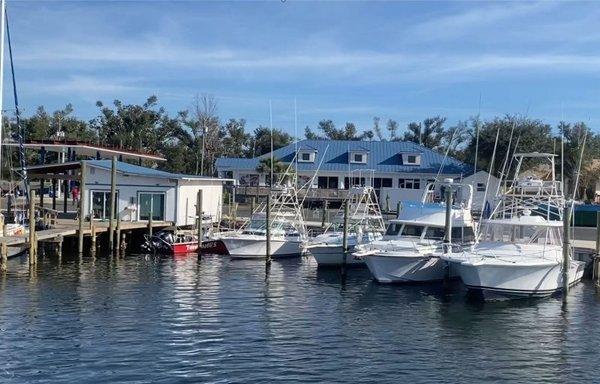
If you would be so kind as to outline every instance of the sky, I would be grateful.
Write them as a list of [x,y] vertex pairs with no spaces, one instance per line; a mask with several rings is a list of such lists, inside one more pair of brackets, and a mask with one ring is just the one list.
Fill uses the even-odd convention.
[[[115,98],[128,103],[142,103],[149,95],[157,95],[160,104],[172,115],[191,106],[196,94],[212,94],[216,98],[221,119],[246,118],[248,131],[269,123],[269,106],[271,102],[273,125],[300,136],[307,125],[314,128],[321,119],[331,119],[339,126],[353,121],[361,131],[372,128],[374,117],[397,120],[403,129],[407,123],[438,115],[447,117],[450,125],[480,113],[482,119],[516,113],[555,125],[560,120],[585,122],[599,133],[600,123],[600,6],[593,2],[447,2],[271,1],[267,2],[151,1],[46,1],[7,0],[20,105],[26,115],[33,113],[39,104],[52,111],[72,102],[77,116],[88,120],[97,114],[96,100],[111,103]],[[14,106],[7,65],[5,69],[4,110],[11,110]],[[297,105],[297,132],[294,123],[294,99]]]

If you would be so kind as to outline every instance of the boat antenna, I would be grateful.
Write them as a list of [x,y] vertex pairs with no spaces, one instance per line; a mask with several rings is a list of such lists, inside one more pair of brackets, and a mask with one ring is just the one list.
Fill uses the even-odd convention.
[[457,132],[460,132],[461,128],[460,124],[459,124],[454,131],[453,131],[447,147],[445,153],[444,157],[434,180],[435,184],[439,178],[445,164],[446,159],[448,158],[450,149],[454,140],[454,137]]
[[499,124],[497,131],[491,160],[489,170],[488,177],[484,193],[482,204],[482,211],[485,207],[486,201],[491,177],[493,170],[498,142],[499,135],[501,126]]
[[577,192],[581,171],[583,156],[586,143],[588,134],[586,130],[583,134],[583,142],[581,148],[580,155],[579,155],[577,171],[575,180],[574,189],[572,195],[572,200],[575,200]]
[[303,189],[305,185],[307,189],[307,190],[301,202],[300,201],[300,206],[303,206],[305,200],[308,195],[310,188],[313,184],[313,183],[319,172],[329,148],[329,144],[327,144],[327,145],[320,160],[318,167],[311,179],[305,184],[300,188]]
[[23,193],[27,204],[29,201],[29,182],[27,176],[27,170],[25,158],[24,139],[24,133],[21,127],[20,114],[17,91],[12,49],[11,38],[9,24],[8,14],[5,10],[6,31],[8,43],[13,89],[14,101],[15,103],[17,131],[19,148],[19,155],[21,171],[21,176],[23,180],[24,189]]
[[272,103],[270,99],[269,102],[269,108],[270,130],[270,189],[272,189],[273,181],[273,171],[274,163],[273,165],[274,160],[273,155],[273,129],[272,108]]
[[297,190],[298,184],[298,145],[297,124],[297,100],[295,96],[294,101],[294,130],[295,142],[295,146],[294,167],[295,165],[294,174],[295,172],[294,179],[294,188],[296,188]]
[[477,172],[478,155],[479,139],[479,126],[481,110],[481,92],[479,95],[479,99],[478,112],[475,124],[475,133],[476,139],[475,150],[474,167],[473,174],[475,175]]

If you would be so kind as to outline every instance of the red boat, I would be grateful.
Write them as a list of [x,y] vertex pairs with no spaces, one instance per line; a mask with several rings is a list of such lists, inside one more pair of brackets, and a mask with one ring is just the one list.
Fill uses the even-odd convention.
[[197,252],[198,248],[198,243],[197,236],[191,234],[181,233],[174,233],[167,231],[159,231],[150,238],[146,237],[146,242],[142,246],[143,249],[150,252],[172,255],[177,255]]
[[[173,233],[169,231],[159,231],[150,238],[146,237],[146,242],[142,245],[142,249],[148,252],[158,253],[172,255],[178,255],[198,252],[198,236],[186,233]],[[200,250],[202,254],[210,254],[227,255],[228,253],[226,248],[222,241],[217,239],[207,239],[202,242]]]

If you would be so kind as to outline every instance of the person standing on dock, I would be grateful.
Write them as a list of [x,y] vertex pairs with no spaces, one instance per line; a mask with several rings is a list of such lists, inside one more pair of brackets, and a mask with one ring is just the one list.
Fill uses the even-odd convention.
[[72,194],[73,206],[77,206],[79,201],[79,188],[78,186],[74,186],[72,189]]

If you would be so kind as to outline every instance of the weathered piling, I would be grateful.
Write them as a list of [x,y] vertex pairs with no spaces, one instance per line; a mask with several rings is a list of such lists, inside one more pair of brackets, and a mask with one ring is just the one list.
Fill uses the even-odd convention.
[[202,210],[203,202],[203,191],[199,189],[197,193],[196,212],[196,225],[198,241],[198,254],[201,255],[201,248],[203,237],[202,218],[203,208]]
[[564,208],[563,215],[563,261],[562,270],[563,300],[567,301],[566,300],[569,287],[569,281],[570,257],[570,249],[571,245],[569,228],[571,216],[571,205],[568,201]]
[[115,245],[115,249],[109,251],[113,253],[114,254],[119,255],[121,248],[121,218],[119,214],[117,214],[116,223],[116,230]]
[[250,215],[251,217],[255,209],[256,199],[257,198],[253,197],[251,198],[250,207]]
[[397,203],[396,212],[396,216],[398,217],[400,213],[401,206],[401,202],[399,200]]
[[56,210],[56,206],[57,190],[57,184],[58,182],[56,178],[52,179],[52,209],[55,210]]
[[343,247],[342,258],[342,262],[341,267],[342,275],[345,275],[346,271],[346,260],[348,252],[348,223],[349,207],[349,203],[347,199],[344,204],[343,230],[342,249]]
[[325,228],[327,216],[328,202],[328,200],[324,200],[323,203],[322,215],[321,228]]
[[80,196],[78,205],[78,251],[79,255],[83,255],[84,235],[84,210],[85,188],[85,182],[86,176],[85,161],[82,160],[80,163],[80,188],[79,186]]
[[6,272],[8,268],[7,266],[8,254],[8,247],[6,243],[2,242],[0,245],[0,272]]
[[110,201],[109,226],[108,233],[109,240],[108,241],[108,246],[109,252],[112,252],[114,248],[114,224],[116,205],[116,179],[117,157],[113,155],[111,165],[111,178]]
[[266,208],[266,267],[268,271],[271,263],[271,200],[270,191],[267,195]]
[[29,264],[32,265],[36,264],[37,260],[37,244],[35,230],[35,191],[30,191],[29,196]]
[[150,205],[150,211],[149,213],[147,226],[148,238],[152,238],[153,234],[153,208],[152,204],[153,202],[151,200]]
[[91,252],[93,256],[94,256],[96,252],[97,242],[96,233],[96,229],[93,218],[91,216],[90,218],[90,225],[91,245]]

